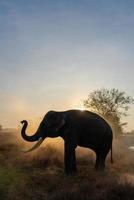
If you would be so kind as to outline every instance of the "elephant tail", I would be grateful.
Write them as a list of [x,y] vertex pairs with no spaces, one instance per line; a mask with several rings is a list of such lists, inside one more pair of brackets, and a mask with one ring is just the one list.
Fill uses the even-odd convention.
[[112,144],[111,147],[111,162],[113,165],[114,160],[113,162],[113,153]]

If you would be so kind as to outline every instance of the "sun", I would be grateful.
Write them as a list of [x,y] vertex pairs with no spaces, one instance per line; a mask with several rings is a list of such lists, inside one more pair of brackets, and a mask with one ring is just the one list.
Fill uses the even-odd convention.
[[83,111],[85,110],[85,108],[83,104],[84,103],[79,103],[79,105],[76,105],[75,108],[76,109]]

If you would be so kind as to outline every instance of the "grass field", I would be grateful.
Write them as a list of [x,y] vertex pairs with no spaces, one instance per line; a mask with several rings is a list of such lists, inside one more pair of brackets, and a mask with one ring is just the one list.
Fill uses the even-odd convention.
[[134,152],[127,148],[133,139],[134,138],[126,139],[124,137],[114,141],[113,149],[114,153],[114,164],[111,165],[109,155],[106,162],[106,168],[105,172],[96,172],[94,169],[95,156],[93,152],[80,149],[77,150],[77,160],[78,174],[75,176],[65,176],[63,172],[63,143],[56,140],[52,143],[51,140],[34,152],[26,154],[21,152],[21,149],[26,148],[17,133],[5,133],[1,132],[0,135],[0,200],[62,200],[129,200],[134,199]]

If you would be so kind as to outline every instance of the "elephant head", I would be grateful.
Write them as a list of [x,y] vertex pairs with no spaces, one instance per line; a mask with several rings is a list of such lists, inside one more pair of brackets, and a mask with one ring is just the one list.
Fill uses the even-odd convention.
[[46,137],[52,137],[50,138],[58,137],[59,135],[59,130],[64,126],[65,122],[64,116],[62,112],[49,111],[44,117],[39,126],[35,134],[31,135],[31,136],[26,134],[26,130],[28,125],[28,122],[25,120],[21,121],[21,122],[23,125],[21,132],[21,135],[23,139],[29,142],[35,142],[36,140],[36,144],[33,147],[26,151],[24,152],[28,152],[33,150],[40,146],[42,142],[43,142]]

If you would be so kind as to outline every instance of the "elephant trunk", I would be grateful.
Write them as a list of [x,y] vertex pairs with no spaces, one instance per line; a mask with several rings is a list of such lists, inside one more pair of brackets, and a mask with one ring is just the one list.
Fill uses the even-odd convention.
[[39,140],[40,136],[40,135],[38,131],[33,135],[30,136],[26,134],[26,130],[28,125],[28,122],[25,120],[21,121],[21,122],[23,125],[21,132],[21,135],[23,139],[29,142],[34,142],[38,140]]
[[45,138],[44,136],[43,139],[40,135],[39,128],[34,135],[30,136],[29,137],[26,133],[26,131],[28,124],[29,123],[25,120],[21,121],[21,122],[23,125],[21,132],[21,135],[23,139],[29,142],[33,142],[37,141],[36,144],[33,145],[30,149],[26,150],[21,150],[26,153],[34,150],[40,146]]

